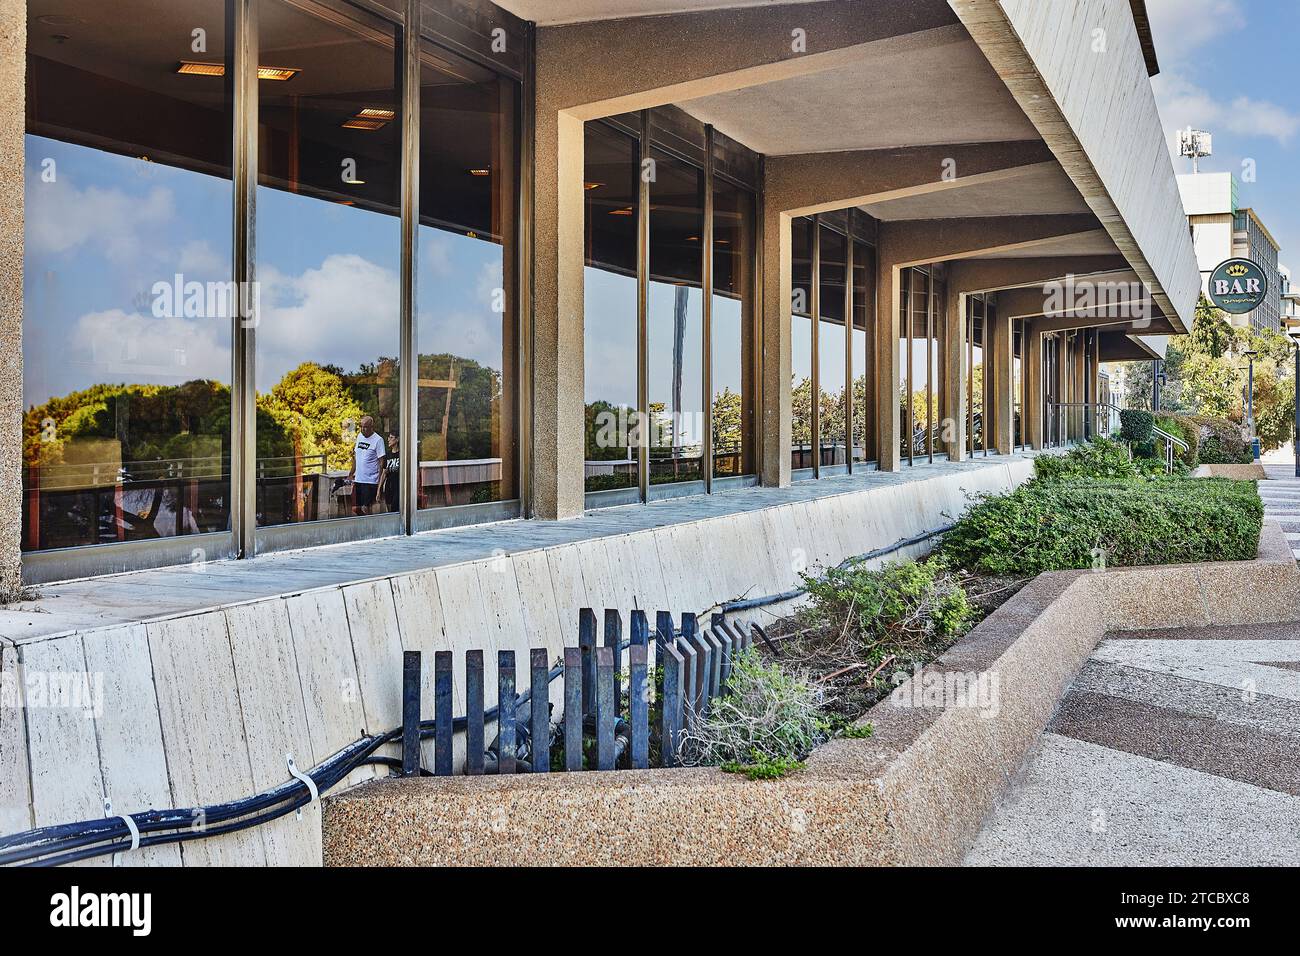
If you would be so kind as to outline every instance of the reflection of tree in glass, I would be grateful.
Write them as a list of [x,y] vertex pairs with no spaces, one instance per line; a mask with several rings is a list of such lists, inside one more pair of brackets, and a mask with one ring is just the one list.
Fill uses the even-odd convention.
[[713,404],[712,435],[715,455],[738,452],[742,445],[743,413],[742,396],[725,386],[723,391],[715,396]]
[[502,383],[500,371],[482,366],[473,360],[445,353],[419,355],[418,413],[420,425],[420,460],[467,460],[498,457],[501,447],[501,416]]
[[258,408],[279,427],[267,441],[258,430],[258,458],[290,457],[303,458],[324,455],[327,469],[347,469],[352,449],[352,436],[362,415],[366,413],[347,386],[340,370],[310,362],[305,362],[286,374],[268,393],[258,396]]

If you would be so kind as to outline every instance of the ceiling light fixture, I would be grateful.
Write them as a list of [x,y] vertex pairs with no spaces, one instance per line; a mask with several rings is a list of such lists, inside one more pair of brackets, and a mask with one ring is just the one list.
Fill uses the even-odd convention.
[[387,121],[391,121],[396,118],[396,114],[394,110],[381,108],[364,108],[355,115],[359,118],[368,119],[379,119]]
[[491,174],[491,168],[470,168],[468,171],[471,176],[478,177],[489,177]]
[[370,119],[353,118],[345,121],[342,125],[343,128],[373,131],[381,129],[388,124],[386,121]]
[[601,188],[606,184],[598,182],[585,182],[583,187],[587,190],[592,190]]
[[608,215],[629,216],[633,215],[633,208],[629,206],[623,208],[611,210]]
[[[175,73],[182,75],[222,77],[226,74],[226,68],[224,63],[219,63],[181,60],[178,65]],[[284,81],[291,79],[301,71],[296,68],[258,67],[258,77],[263,80]]]

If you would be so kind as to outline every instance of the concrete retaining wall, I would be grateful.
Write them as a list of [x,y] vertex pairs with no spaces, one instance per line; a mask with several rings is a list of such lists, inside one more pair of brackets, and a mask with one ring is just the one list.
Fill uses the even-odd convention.
[[[506,865],[949,864],[961,861],[983,819],[1050,718],[1069,683],[1107,631],[1300,620],[1300,574],[1279,525],[1267,524],[1257,561],[1043,574],[933,664],[920,678],[948,673],[985,675],[996,689],[995,710],[956,705],[902,706],[889,699],[871,710],[875,733],[869,740],[836,740],[812,754],[807,769],[777,782],[753,782],[709,768],[471,778],[429,778],[369,783],[325,801],[324,861],[332,865]],[[909,684],[899,690],[911,700]]]
[[[785,592],[797,583],[797,570],[877,549],[942,525],[966,509],[968,493],[1005,490],[1029,478],[1033,462],[1012,457],[972,471],[899,474],[895,482],[821,498],[350,584],[300,592],[125,626],[77,631],[0,647],[0,664],[11,677],[86,673],[102,676],[102,698],[90,717],[67,707],[0,708],[0,834],[102,816],[105,793],[118,812],[213,803],[241,797],[289,780],[284,754],[293,753],[300,768],[312,767],[360,736],[399,726],[402,650],[422,650],[429,676],[434,650],[485,648],[488,687],[495,686],[495,650],[546,646],[554,658],[575,639],[581,606],[701,611],[730,598]],[[321,860],[320,814],[313,806],[300,822],[291,817],[246,833],[139,852],[126,863],[315,864]],[[463,673],[459,666],[453,708],[464,713]],[[425,717],[432,717],[433,694],[425,686]],[[366,769],[348,779],[357,784],[375,775]]]

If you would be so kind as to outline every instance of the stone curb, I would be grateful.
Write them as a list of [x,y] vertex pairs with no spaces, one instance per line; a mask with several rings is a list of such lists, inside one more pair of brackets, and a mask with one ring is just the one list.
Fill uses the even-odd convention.
[[[872,738],[833,741],[810,756],[806,769],[779,781],[755,782],[711,768],[483,777],[422,778],[368,783],[324,801],[323,851],[326,865],[707,865],[933,865],[959,862],[1088,655],[1107,632],[1300,620],[1300,573],[1279,524],[1267,522],[1255,561],[1042,574],[867,716],[876,729]],[[925,690],[964,677],[993,691],[981,701],[926,701]]]

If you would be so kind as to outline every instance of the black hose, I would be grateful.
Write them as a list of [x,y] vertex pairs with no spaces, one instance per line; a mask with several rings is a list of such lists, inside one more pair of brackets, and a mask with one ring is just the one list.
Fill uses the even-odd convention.
[[[836,566],[837,570],[856,564],[888,556],[904,548],[925,542],[952,529],[955,525],[951,523],[940,528],[928,531],[899,541],[891,545],[846,559]],[[729,614],[766,607],[796,599],[806,593],[807,589],[802,586],[785,592],[753,598],[736,600],[722,604],[719,611],[724,614]]]

